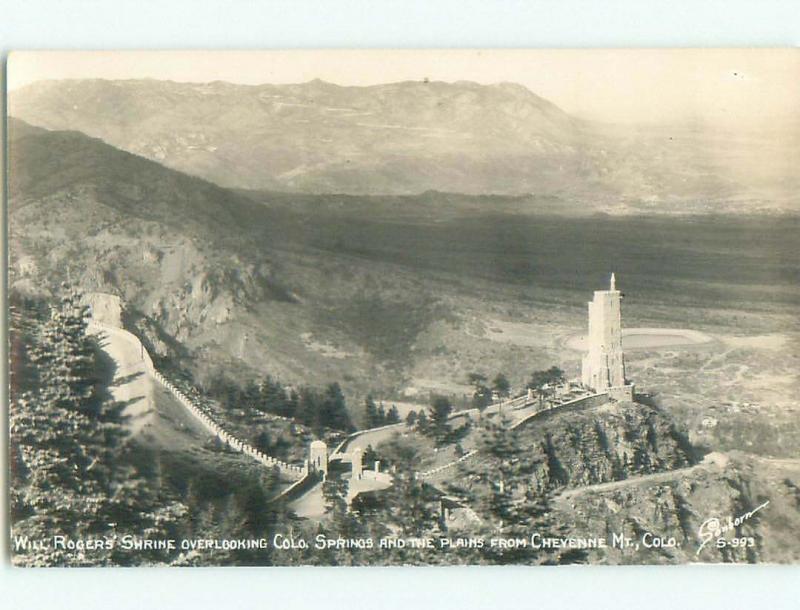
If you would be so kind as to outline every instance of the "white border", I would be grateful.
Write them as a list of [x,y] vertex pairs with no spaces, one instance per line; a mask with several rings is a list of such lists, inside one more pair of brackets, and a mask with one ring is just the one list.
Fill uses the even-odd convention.
[[[499,0],[306,1],[106,0],[61,1],[57,0],[0,0],[0,51],[4,57],[10,49],[278,48],[419,47],[582,47],[797,46],[800,41],[800,13],[796,0],[639,0],[598,2],[558,0],[503,1]],[[750,566],[723,567],[703,566],[614,568],[523,568],[517,567],[353,569],[321,568],[215,569],[15,570],[6,565],[0,568],[0,603],[6,608],[82,608],[146,609],[165,608],[337,608],[381,610],[395,608],[510,608],[545,607],[638,608],[754,608],[797,608],[800,598],[800,567]]]

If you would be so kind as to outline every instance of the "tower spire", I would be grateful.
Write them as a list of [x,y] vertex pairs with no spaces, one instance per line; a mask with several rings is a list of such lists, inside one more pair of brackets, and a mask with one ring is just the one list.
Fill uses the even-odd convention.
[[611,292],[616,290],[616,285],[615,274],[616,273],[612,272],[610,280],[610,288]]

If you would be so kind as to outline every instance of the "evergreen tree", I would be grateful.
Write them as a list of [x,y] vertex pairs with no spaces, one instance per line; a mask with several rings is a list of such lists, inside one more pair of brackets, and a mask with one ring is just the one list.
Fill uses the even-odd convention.
[[565,378],[564,372],[559,367],[553,366],[546,370],[535,371],[531,376],[530,380],[527,385],[527,387],[542,393],[545,386],[551,387],[564,382]]
[[339,384],[335,382],[327,386],[324,394],[320,412],[320,421],[322,426],[347,432],[353,431],[355,429],[350,419],[343,393]]
[[486,376],[478,373],[470,373],[468,376],[468,381],[473,388],[473,393],[471,401],[472,407],[482,411],[492,403],[492,391],[486,384],[487,379]]
[[449,416],[452,411],[452,405],[449,399],[444,396],[437,396],[432,400],[431,411],[431,421],[433,426],[433,430],[436,437],[440,442],[444,440],[450,431],[449,420]]
[[[418,450],[414,444],[396,435],[389,441],[380,446],[381,455],[385,456],[387,461],[395,465],[392,487],[382,492],[385,497],[382,506],[373,519],[376,523],[386,525],[396,536],[404,538],[417,538],[434,537],[439,534],[438,515],[436,498],[421,480],[416,478],[415,473],[420,470],[421,460]],[[435,562],[436,558],[430,550],[407,548],[391,552],[392,563],[426,564]]]
[[362,462],[365,468],[371,468],[373,464],[381,459],[379,455],[370,443],[364,451],[362,457]]
[[74,410],[87,410],[97,403],[89,400],[97,382],[94,372],[95,368],[94,343],[87,333],[88,307],[81,302],[81,294],[76,290],[63,285],[65,291],[58,305],[51,310],[50,318],[41,329],[39,340],[31,351],[31,360],[37,366],[40,392],[45,399],[53,401],[55,405]]
[[[340,522],[340,526],[345,523],[344,516],[347,515],[348,507],[346,498],[348,487],[347,481],[341,477],[335,476],[328,476],[322,486],[323,495],[326,511],[331,517],[334,523]],[[338,525],[335,529],[339,530]]]
[[423,409],[418,415],[416,419],[416,425],[420,433],[427,434],[430,426],[426,412]]
[[317,437],[321,437],[323,432],[322,425],[320,420],[319,405],[320,400],[318,394],[308,387],[302,387],[299,392],[298,396],[297,411],[297,419],[302,423],[312,428]]
[[[65,295],[53,309],[48,321],[43,324],[31,350],[39,384],[35,391],[13,396],[9,419],[12,483],[11,503],[12,533],[17,541],[49,539],[61,535],[71,538],[111,538],[128,532],[138,536],[172,534],[186,509],[181,504],[162,496],[124,459],[126,434],[120,422],[119,407],[94,395],[96,379],[93,338],[87,335],[86,310],[77,291],[67,289]],[[53,545],[42,548],[15,548],[14,563],[26,565],[99,565],[165,559],[145,554],[123,557],[110,549],[74,551],[57,548]]]
[[270,413],[284,417],[292,417],[296,414],[289,401],[285,390],[281,383],[268,376],[260,386],[260,394],[261,410]]
[[286,417],[292,418],[296,419],[299,401],[299,396],[296,390],[292,389],[289,393],[286,402],[285,411],[282,415]]
[[386,416],[386,424],[395,424],[400,422],[400,416],[397,407],[393,404]]
[[250,381],[245,387],[241,396],[241,401],[238,406],[248,411],[257,410],[262,407],[261,401],[262,403],[261,391],[258,385],[254,381]]
[[498,373],[493,381],[493,388],[496,393],[502,398],[507,398],[510,394],[511,387],[510,383],[506,377],[503,373]]
[[253,446],[260,451],[265,453],[269,453],[271,449],[272,445],[271,441],[270,436],[266,431],[262,431],[254,437]]
[[368,395],[365,400],[365,426],[367,429],[377,427],[381,424],[378,423],[378,412],[377,407],[371,395]]

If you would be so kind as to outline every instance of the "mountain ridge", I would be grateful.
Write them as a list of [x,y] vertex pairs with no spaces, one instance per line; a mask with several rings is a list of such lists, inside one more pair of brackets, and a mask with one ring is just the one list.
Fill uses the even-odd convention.
[[[321,81],[287,85],[239,85],[222,82],[194,84],[152,80],[113,81],[96,79],[38,82],[11,93],[9,100],[10,113],[31,123],[51,129],[71,128],[187,173],[204,177],[223,186],[313,192],[412,194],[430,189],[456,192],[518,194],[535,191],[538,183],[553,181],[548,174],[579,170],[584,124],[522,86],[511,83],[484,85],[469,82],[411,81],[351,88]],[[501,174],[511,174],[507,183]]]
[[246,228],[256,214],[265,217],[265,209],[247,198],[207,181],[172,170],[141,156],[121,150],[76,130],[49,130],[31,125],[15,117],[9,117],[8,124],[9,143],[9,196],[17,201],[17,206],[25,206],[25,200],[35,200],[58,192],[84,189],[89,185],[101,202],[114,207],[129,204],[122,212],[173,225],[177,223],[189,225],[209,239],[213,237],[212,226],[221,224],[230,227]]
[[385,195],[413,195],[429,191],[483,195],[557,197],[577,210],[691,213],[717,210],[740,212],[797,208],[796,191],[800,186],[792,164],[800,148],[797,134],[724,132],[695,121],[684,125],[624,126],[595,123],[569,115],[549,101],[515,83],[480,84],[471,82],[411,81],[365,86],[343,86],[318,80],[295,84],[242,85],[221,81],[198,83],[152,80],[73,80],[35,82],[9,94],[9,113],[41,128],[78,130],[128,152],[228,188],[316,194]]

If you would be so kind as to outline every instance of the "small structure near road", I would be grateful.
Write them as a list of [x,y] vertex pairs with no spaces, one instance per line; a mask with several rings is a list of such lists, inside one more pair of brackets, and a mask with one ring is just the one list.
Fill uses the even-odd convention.
[[320,440],[314,440],[309,447],[309,468],[322,473],[323,480],[327,479],[328,469],[328,452],[326,443]]

